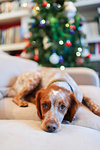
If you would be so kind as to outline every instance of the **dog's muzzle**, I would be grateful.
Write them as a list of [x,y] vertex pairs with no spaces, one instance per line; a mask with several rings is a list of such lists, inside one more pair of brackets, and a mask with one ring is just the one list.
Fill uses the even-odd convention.
[[53,121],[48,121],[46,125],[46,131],[49,132],[55,132],[58,127],[57,123]]

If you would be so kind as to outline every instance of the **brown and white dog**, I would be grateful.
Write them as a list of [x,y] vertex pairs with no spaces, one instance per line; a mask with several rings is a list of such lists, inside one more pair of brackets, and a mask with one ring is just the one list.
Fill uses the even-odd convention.
[[[92,102],[91,99],[84,97],[83,96],[78,86],[75,82],[65,71],[61,71],[60,69],[46,68],[41,68],[37,73],[31,72],[26,72],[20,75],[14,85],[9,91],[8,96],[14,96],[13,100],[17,105],[22,106],[28,106],[27,102],[22,100],[25,96],[31,92],[41,83],[40,85],[41,89],[36,93],[36,98],[34,99],[31,98],[31,102],[32,101],[36,104],[37,112],[38,115],[41,120],[41,125],[42,129],[48,132],[52,132],[56,131],[60,129],[61,123],[64,121],[68,121],[72,123],[70,124],[80,125],[100,130],[100,106],[97,105]],[[85,104],[88,108],[84,107]]]

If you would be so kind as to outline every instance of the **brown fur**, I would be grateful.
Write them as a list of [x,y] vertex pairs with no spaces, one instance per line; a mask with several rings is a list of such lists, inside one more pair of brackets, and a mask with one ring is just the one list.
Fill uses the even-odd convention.
[[[51,115],[51,111],[48,116],[48,119],[45,120],[46,116],[46,113],[50,110],[52,106],[50,105],[54,105],[55,108],[57,104],[59,104],[57,109],[57,111],[63,115],[63,119],[62,121],[61,119],[61,123],[63,120],[69,120],[68,121],[72,122],[74,116],[77,110],[80,105],[80,102],[75,98],[74,94],[65,89],[61,87],[59,87],[55,85],[52,85],[50,86],[46,89],[41,89],[36,95],[36,101],[37,113],[40,118],[41,120],[42,118],[42,123],[44,119],[45,121],[45,122],[43,126],[43,129],[47,131],[46,126],[47,123],[50,122],[56,122],[56,123],[59,129],[60,123],[60,122],[55,120],[56,116],[54,115],[53,114],[53,119],[50,119]],[[53,99],[54,97],[53,102],[50,98],[50,94],[52,90],[59,91],[59,90],[65,94],[64,99],[60,99],[60,97],[58,100],[58,95],[52,95]],[[59,106],[60,104],[64,104],[66,107],[66,111],[62,112],[61,111],[60,109],[59,111]],[[47,104],[47,106],[46,110],[41,107],[43,103]],[[56,102],[59,101],[59,103]]]
[[[42,89],[41,89],[37,92],[35,100],[33,96],[27,97],[25,98],[29,98],[28,101],[30,101],[36,104],[37,112],[38,115],[41,120],[41,126],[43,130],[48,131],[52,131],[51,127],[56,130],[60,128],[60,125],[63,120],[67,120],[71,122],[72,122],[73,119],[78,109],[78,108],[82,106],[82,95],[77,85],[71,77],[66,73],[59,70],[45,68],[43,69],[42,67],[41,73],[41,77],[39,73],[35,73],[37,74],[31,72],[27,73],[27,72],[20,75],[17,80],[13,87],[10,89],[8,95],[16,96],[13,99],[14,102],[18,105],[23,107],[28,106],[28,103],[24,101],[22,101],[23,98],[33,90],[36,92],[37,90],[38,85],[40,84]],[[99,116],[100,116],[100,106],[97,105],[92,102],[92,100],[86,97],[83,97],[83,104],[87,106],[92,112]],[[73,92],[69,86],[66,82],[68,82],[74,90],[74,94]],[[59,79],[62,79],[66,81],[64,82],[59,82]],[[47,105],[45,106],[47,107],[43,107],[43,104]],[[64,106],[65,110],[61,110]],[[52,81],[57,81],[58,79],[58,82],[54,82]],[[22,88],[21,89],[21,90],[18,89]]]
[[99,116],[100,116],[100,106],[96,104],[89,98],[84,96],[83,99],[82,103],[87,107],[95,114]]

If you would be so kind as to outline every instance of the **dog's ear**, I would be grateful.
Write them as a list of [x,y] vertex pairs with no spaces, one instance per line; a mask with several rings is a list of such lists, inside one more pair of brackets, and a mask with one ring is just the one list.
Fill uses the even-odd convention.
[[44,89],[42,89],[38,91],[36,95],[35,101],[37,110],[37,113],[40,119],[44,119],[42,117],[41,109],[40,102]]
[[63,120],[66,120],[72,122],[72,121],[77,110],[80,104],[80,102],[78,101],[73,93],[71,93],[70,96],[70,105],[68,110],[66,114],[67,115],[65,115]]

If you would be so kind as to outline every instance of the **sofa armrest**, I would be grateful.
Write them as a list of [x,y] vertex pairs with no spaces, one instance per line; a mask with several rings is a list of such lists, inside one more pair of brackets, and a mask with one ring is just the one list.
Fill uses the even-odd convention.
[[93,85],[99,87],[99,78],[97,74],[94,70],[87,68],[66,68],[65,71],[75,80],[78,85]]

